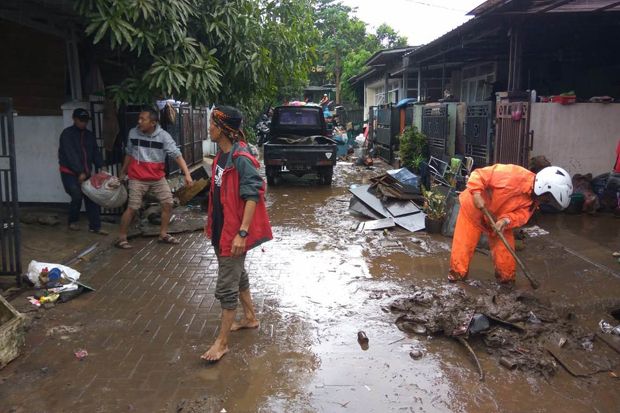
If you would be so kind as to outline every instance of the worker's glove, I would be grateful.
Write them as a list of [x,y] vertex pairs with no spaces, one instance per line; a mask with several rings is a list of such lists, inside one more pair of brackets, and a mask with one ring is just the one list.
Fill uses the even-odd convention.
[[510,220],[507,218],[502,218],[496,222],[495,225],[496,228],[498,232],[503,232],[504,229],[510,224]]
[[479,209],[483,209],[485,206],[485,202],[480,193],[479,192],[475,192],[474,194],[473,192],[473,200],[475,207]]

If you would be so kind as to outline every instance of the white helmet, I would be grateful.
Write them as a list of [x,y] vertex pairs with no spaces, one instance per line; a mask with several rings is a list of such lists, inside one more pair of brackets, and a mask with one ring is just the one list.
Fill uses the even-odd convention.
[[542,195],[546,193],[551,193],[561,210],[567,208],[570,202],[570,197],[573,191],[572,181],[567,171],[559,167],[551,166],[543,169],[535,175],[534,192],[537,195]]

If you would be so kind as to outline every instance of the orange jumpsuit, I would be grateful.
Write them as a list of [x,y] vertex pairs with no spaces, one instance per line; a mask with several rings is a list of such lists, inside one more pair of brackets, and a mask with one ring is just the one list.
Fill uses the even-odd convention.
[[488,235],[491,252],[495,266],[496,277],[502,282],[508,282],[514,280],[516,267],[515,261],[484,216],[483,212],[475,207],[473,200],[473,193],[479,192],[484,200],[486,207],[496,220],[507,218],[511,221],[504,229],[504,235],[514,251],[514,238],[512,229],[525,225],[534,211],[535,205],[532,197],[535,174],[522,167],[515,165],[496,164],[492,166],[478,169],[472,172],[465,191],[459,196],[460,204],[460,209],[456,224],[453,240],[450,267],[450,274],[452,279],[462,279],[468,276],[469,265],[483,231]]

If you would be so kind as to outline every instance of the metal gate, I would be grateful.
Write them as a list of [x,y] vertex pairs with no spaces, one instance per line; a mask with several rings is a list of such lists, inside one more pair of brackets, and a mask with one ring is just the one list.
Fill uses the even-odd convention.
[[399,141],[398,139],[400,118],[399,117],[399,110],[391,106],[385,106],[377,108],[376,127],[374,131],[374,142],[377,156],[389,163],[394,162],[394,153],[398,148]]
[[533,142],[533,134],[529,131],[530,113],[530,104],[527,102],[501,102],[497,104],[496,115],[496,133],[494,155],[494,162],[499,163],[520,165],[524,167],[528,167],[529,155]]
[[467,104],[465,123],[464,127],[465,155],[474,159],[474,168],[487,166],[492,162],[492,143],[493,129],[492,118],[493,114],[492,107],[492,102],[477,102]]
[[429,147],[430,155],[440,158],[447,154],[447,144],[449,129],[448,107],[445,103],[440,105],[432,106],[424,106],[422,114],[422,131],[427,138]]
[[0,254],[1,258],[0,269],[0,275],[16,275],[17,284],[21,286],[21,257],[20,253],[21,241],[18,200],[16,164],[14,138],[12,98],[0,98]]

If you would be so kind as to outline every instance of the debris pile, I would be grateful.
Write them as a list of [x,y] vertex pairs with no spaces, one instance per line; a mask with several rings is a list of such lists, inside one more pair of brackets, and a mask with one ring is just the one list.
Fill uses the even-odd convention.
[[[475,282],[481,288],[465,288],[453,285],[438,287],[414,288],[413,294],[408,297],[398,299],[391,304],[390,311],[400,314],[395,323],[402,331],[421,335],[442,336],[454,338],[466,347],[476,361],[482,379],[484,375],[473,349],[482,347],[505,368],[537,373],[547,378],[556,373],[559,363],[575,376],[586,376],[601,371],[611,370],[619,358],[610,359],[599,351],[592,351],[595,334],[589,333],[577,325],[572,314],[559,315],[550,304],[542,302],[531,293],[522,291],[502,291],[505,287],[496,288]],[[606,345],[601,343],[596,350],[609,350]]]
[[419,231],[425,229],[425,215],[418,206],[411,200],[420,198],[418,177],[403,167],[402,169],[389,171],[385,174],[371,179],[371,184],[352,186],[349,190],[353,196],[350,201],[349,209],[373,221],[361,222],[357,230],[382,229],[393,227],[397,225],[411,232]]

